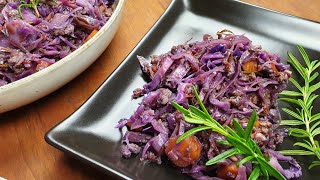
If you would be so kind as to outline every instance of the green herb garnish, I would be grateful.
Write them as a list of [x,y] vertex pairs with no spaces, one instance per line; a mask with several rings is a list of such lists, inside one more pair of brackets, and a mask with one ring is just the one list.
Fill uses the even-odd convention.
[[244,156],[242,160],[237,163],[237,165],[240,165],[250,161],[254,164],[254,169],[249,179],[253,180],[258,178],[261,174],[268,178],[269,178],[269,174],[277,179],[285,180],[285,177],[277,170],[272,166],[269,163],[263,155],[259,147],[253,140],[251,137],[252,130],[255,123],[257,119],[256,111],[253,111],[249,121],[246,129],[244,130],[241,126],[236,119],[233,119],[234,130],[228,126],[223,127],[220,123],[213,119],[206,109],[200,98],[194,86],[193,90],[201,109],[194,106],[189,106],[189,110],[172,101],[172,105],[179,111],[183,114],[185,121],[190,123],[200,125],[188,131],[181,136],[177,139],[177,143],[181,142],[184,139],[190,135],[201,131],[209,129],[226,137],[226,141],[219,141],[219,143],[226,145],[230,145],[231,147],[229,150],[225,151],[206,162],[206,165],[212,165],[232,156],[240,154]]
[[40,0],[30,0],[30,3],[26,3],[25,1],[21,0],[20,3],[20,5],[18,7],[18,12],[21,19],[23,20],[24,18],[21,11],[21,8],[27,7],[28,8],[33,8],[37,17],[40,17],[40,14],[37,8],[38,4],[39,4]]
[[295,137],[301,138],[303,141],[295,143],[294,146],[298,146],[303,148],[303,150],[285,150],[279,152],[285,155],[311,155],[315,156],[319,159],[311,163],[309,169],[316,166],[320,166],[320,153],[319,142],[314,138],[320,134],[320,113],[314,114],[314,116],[312,112],[313,108],[313,102],[319,96],[314,92],[320,88],[320,82],[316,83],[312,82],[317,78],[319,74],[316,70],[320,65],[320,62],[317,60],[310,61],[309,57],[302,46],[297,46],[304,60],[306,67],[303,66],[292,53],[288,53],[289,58],[288,62],[296,69],[304,81],[304,85],[302,87],[295,78],[290,78],[291,83],[296,87],[298,91],[283,91],[280,95],[287,96],[279,99],[288,102],[294,105],[299,107],[294,110],[283,108],[283,111],[290,115],[290,116],[294,118],[293,120],[282,120],[281,123],[282,125],[293,126],[297,127],[289,129],[289,135]]

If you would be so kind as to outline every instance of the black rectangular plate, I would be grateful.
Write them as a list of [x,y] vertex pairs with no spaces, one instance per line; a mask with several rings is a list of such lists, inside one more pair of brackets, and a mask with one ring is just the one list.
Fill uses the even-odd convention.
[[[164,53],[170,50],[173,45],[181,44],[188,41],[202,40],[203,34],[215,34],[218,30],[228,29],[237,34],[244,34],[252,40],[254,45],[260,44],[266,50],[280,55],[285,63],[288,50],[298,55],[296,44],[301,44],[306,48],[311,58],[319,57],[320,45],[320,24],[260,8],[236,1],[228,0],[174,0],[163,15],[153,27],[115,71],[88,100],[72,115],[49,131],[45,137],[47,142],[57,148],[107,172],[122,178],[131,179],[183,179],[187,177],[165,162],[161,165],[143,163],[139,161],[139,156],[128,159],[122,159],[119,150],[123,133],[114,128],[119,119],[130,116],[135,110],[140,99],[136,100],[131,100],[132,91],[146,83],[142,75],[136,56],[141,55],[147,58],[151,55]],[[300,158],[304,171],[303,179],[316,179],[320,174],[313,171],[307,171],[306,159]],[[286,139],[287,144],[293,144]]]

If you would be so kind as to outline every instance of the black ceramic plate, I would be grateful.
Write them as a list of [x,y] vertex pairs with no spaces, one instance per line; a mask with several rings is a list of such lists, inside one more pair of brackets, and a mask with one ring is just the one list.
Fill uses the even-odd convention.
[[[165,163],[161,165],[140,163],[138,156],[130,159],[123,159],[119,152],[122,134],[119,130],[114,128],[119,119],[130,116],[136,108],[138,103],[141,99],[131,100],[132,90],[145,84],[136,56],[141,55],[147,57],[153,54],[160,54],[169,51],[172,46],[183,43],[189,40],[193,41],[202,39],[202,34],[215,34],[218,30],[228,29],[237,34],[246,34],[255,44],[259,44],[268,51],[279,54],[285,62],[287,50],[297,54],[296,43],[304,46],[312,58],[319,57],[320,45],[320,25],[317,23],[263,9],[236,1],[228,0],[174,0],[161,18],[112,75],[102,85],[87,102],[83,105],[72,115],[52,129],[46,136],[46,141],[53,146],[105,171],[120,177],[130,179],[186,179],[178,170]],[[304,170],[304,179],[314,179],[320,174]],[[304,158],[301,162],[304,169],[307,169]]]

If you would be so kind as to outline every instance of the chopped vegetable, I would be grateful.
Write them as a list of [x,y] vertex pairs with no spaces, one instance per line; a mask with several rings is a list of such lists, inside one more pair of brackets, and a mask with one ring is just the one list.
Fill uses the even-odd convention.
[[91,39],[94,35],[97,35],[95,34],[99,31],[95,29],[94,29],[84,41],[83,43],[85,43]]
[[248,74],[258,72],[258,63],[254,60],[250,60],[246,62],[242,65],[242,66],[244,73],[250,73]]
[[39,71],[46,68],[47,67],[51,65],[52,64],[46,61],[39,61],[36,67],[36,71]]
[[217,170],[217,177],[218,177],[222,179],[228,180],[232,180],[236,179],[236,178],[238,174],[239,168],[235,163],[231,163],[227,165],[224,165],[220,166]]
[[202,148],[201,144],[196,136],[190,136],[177,144],[176,145],[176,141],[178,137],[174,137],[170,138],[168,142],[168,146],[166,147],[165,151],[168,157],[171,161],[174,164],[179,167],[186,167],[190,165],[195,164],[200,157],[201,152]]

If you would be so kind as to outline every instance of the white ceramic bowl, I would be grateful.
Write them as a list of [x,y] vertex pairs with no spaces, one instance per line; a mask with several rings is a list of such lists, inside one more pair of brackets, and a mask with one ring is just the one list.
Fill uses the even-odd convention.
[[39,99],[58,89],[70,81],[81,73],[87,68],[99,57],[109,44],[116,32],[119,26],[125,0],[116,0],[115,3],[117,4],[114,12],[109,20],[99,31],[99,32],[86,43],[63,59],[48,67],[38,72],[27,77],[9,84],[0,87],[0,113],[15,109]]

